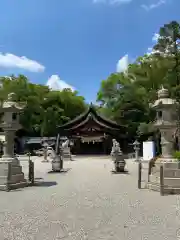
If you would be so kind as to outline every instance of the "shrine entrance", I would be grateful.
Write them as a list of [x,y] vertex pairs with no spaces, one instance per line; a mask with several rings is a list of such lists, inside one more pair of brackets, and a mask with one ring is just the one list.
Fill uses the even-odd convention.
[[[72,153],[78,154],[89,155],[102,155],[107,154],[110,152],[111,146],[111,142],[110,140],[108,145],[107,142],[107,137],[104,133],[104,135],[94,136],[82,136],[77,140],[74,142],[74,146],[72,148]],[[109,144],[109,148],[108,150],[108,146]]]
[[110,154],[112,145],[112,139],[115,138],[120,144],[122,151],[125,146],[127,146],[127,131],[126,127],[118,125],[118,124],[99,115],[96,110],[95,107],[91,104],[87,111],[82,114],[73,120],[65,124],[58,127],[57,130],[59,135],[58,140],[63,136],[65,136],[72,140],[74,144],[71,148],[71,152],[76,155],[81,154],[95,155],[106,154]]
[[88,155],[94,155],[92,154],[100,155],[105,154],[104,151],[103,142],[91,142],[87,143],[89,142],[83,142],[85,143],[81,143],[80,151],[79,154]]

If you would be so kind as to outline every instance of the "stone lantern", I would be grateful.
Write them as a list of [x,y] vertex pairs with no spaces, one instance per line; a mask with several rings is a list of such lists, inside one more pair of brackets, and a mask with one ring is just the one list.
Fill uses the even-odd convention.
[[[22,187],[26,186],[27,184],[26,180],[24,179],[24,175],[22,171],[22,168],[19,163],[19,160],[15,157],[14,152],[14,141],[15,133],[19,128],[20,130],[21,126],[19,123],[19,116],[20,110],[21,112],[24,107],[25,106],[21,103],[17,103],[13,101],[13,96],[15,95],[14,93],[10,93],[7,100],[1,103],[0,110],[0,112],[4,113],[1,121],[0,126],[3,130],[4,132],[5,140],[3,144],[3,154],[1,159],[0,157],[0,189],[2,190],[6,189],[7,183],[8,181],[8,183],[11,188],[15,188]],[[11,165],[11,170],[9,174],[8,171],[7,172],[9,162]]]
[[162,155],[163,161],[171,161],[173,157],[172,158],[173,150],[173,136],[176,129],[176,123],[177,119],[176,112],[176,102],[175,100],[170,98],[169,95],[169,91],[162,86],[162,87],[158,92],[158,98],[152,106],[156,111],[156,120],[154,124],[154,127],[160,131],[161,135],[161,141]]
[[135,161],[138,161],[139,160],[139,156],[140,144],[136,139],[135,142],[133,144],[135,152]]

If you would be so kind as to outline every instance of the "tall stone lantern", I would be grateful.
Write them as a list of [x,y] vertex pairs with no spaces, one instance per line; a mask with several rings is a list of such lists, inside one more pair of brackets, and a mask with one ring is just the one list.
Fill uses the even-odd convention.
[[139,156],[140,144],[137,140],[137,138],[133,144],[135,152],[135,161],[139,161]]
[[[0,157],[0,190],[2,190],[6,189],[7,183],[7,181],[10,187],[10,188],[14,188],[23,187],[27,185],[27,183],[25,179],[24,180],[24,175],[22,171],[22,167],[20,165],[19,160],[15,157],[14,152],[14,141],[15,133],[19,128],[20,130],[21,126],[19,123],[19,115],[20,111],[24,108],[24,104],[20,103],[19,104],[13,101],[13,96],[15,95],[14,93],[10,93],[7,100],[1,103],[0,110],[1,113],[4,113],[2,118],[1,121],[0,126],[3,130],[4,131],[5,141],[3,144],[3,154],[1,159]],[[9,174],[8,170],[8,166],[9,162],[11,166],[11,170]]]
[[173,150],[173,140],[174,133],[176,129],[176,123],[177,119],[176,112],[176,104],[177,104],[175,100],[170,98],[169,95],[169,91],[162,86],[162,87],[158,92],[158,98],[152,106],[156,111],[156,120],[154,124],[154,127],[160,131],[161,135],[161,141],[162,155],[163,161],[171,161],[173,157],[172,158]]

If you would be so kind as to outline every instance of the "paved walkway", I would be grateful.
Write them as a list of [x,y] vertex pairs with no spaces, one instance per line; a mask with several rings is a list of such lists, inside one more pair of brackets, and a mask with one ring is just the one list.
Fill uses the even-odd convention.
[[[142,190],[137,190],[137,165],[129,161],[128,164],[129,174],[112,174],[111,170],[113,166],[109,159],[97,158],[81,158],[74,161],[65,163],[65,168],[69,169],[68,173],[60,174],[50,174],[46,173],[51,169],[50,163],[42,163],[37,159],[35,160],[36,172],[36,176],[43,179],[43,184],[36,186],[10,192],[0,192],[0,240],[57,240],[61,239],[70,240],[79,240],[83,239],[94,240],[163,240],[178,240],[177,232],[180,227],[180,207],[179,196],[167,196],[161,197],[159,193]],[[25,161],[23,164],[25,170]]]

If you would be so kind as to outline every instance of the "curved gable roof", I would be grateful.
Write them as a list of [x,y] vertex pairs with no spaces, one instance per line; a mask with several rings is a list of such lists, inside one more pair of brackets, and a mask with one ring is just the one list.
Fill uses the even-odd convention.
[[69,130],[73,128],[78,125],[81,125],[81,123],[86,122],[87,122],[90,117],[99,125],[101,123],[109,128],[110,128],[123,131],[124,132],[126,131],[126,127],[118,124],[117,123],[106,118],[97,113],[97,112],[94,106],[91,104],[87,110],[79,116],[76,118],[70,121],[63,125],[59,126],[58,127],[59,130],[63,130],[67,129]]

